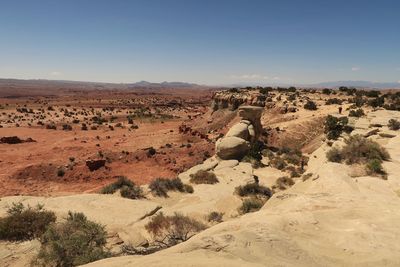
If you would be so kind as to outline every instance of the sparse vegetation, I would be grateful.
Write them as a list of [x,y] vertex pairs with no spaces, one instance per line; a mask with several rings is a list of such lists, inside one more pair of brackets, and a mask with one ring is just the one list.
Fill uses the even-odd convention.
[[38,205],[37,207],[33,208],[29,206],[25,207],[21,202],[17,203],[13,203],[11,207],[7,211],[7,216],[0,219],[0,240],[17,241],[22,241],[29,240],[41,237],[46,230],[48,226],[56,221],[56,217],[53,212],[44,210],[42,205]]
[[142,189],[133,182],[127,178],[123,176],[120,176],[117,181],[102,188],[101,193],[104,194],[112,194],[116,192],[116,191],[120,189],[120,192],[121,196],[125,198],[136,199],[144,198],[143,192]]
[[209,171],[200,170],[194,174],[191,174],[190,177],[190,182],[196,184],[214,184],[219,182],[216,176],[213,172]]
[[327,154],[328,161],[339,162],[345,161],[348,164],[353,164],[357,163],[366,164],[366,167],[369,173],[374,172],[378,174],[384,173],[381,163],[386,160],[390,160],[390,156],[388,152],[376,142],[368,139],[360,135],[350,136],[345,142],[345,145],[342,149],[332,148]]
[[399,130],[400,128],[400,121],[399,121],[395,119],[390,119],[388,122],[388,126],[390,130]]
[[87,218],[83,213],[75,213],[69,212],[68,216],[65,222],[51,225],[44,234],[41,239],[41,248],[37,258],[33,264],[43,266],[65,266],[65,267],[82,265],[87,263],[105,258],[110,256],[110,253],[105,249],[106,239],[106,232],[103,226],[89,220]]

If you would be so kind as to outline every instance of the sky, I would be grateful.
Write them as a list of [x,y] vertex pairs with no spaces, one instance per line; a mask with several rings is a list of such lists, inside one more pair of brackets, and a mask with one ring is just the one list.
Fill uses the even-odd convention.
[[363,80],[379,82],[400,82],[400,0],[273,0],[130,0],[0,0],[0,78],[72,80],[127,83],[145,80],[153,82],[180,81],[212,85],[223,85],[243,83],[272,84],[308,84],[328,81],[349,80]]

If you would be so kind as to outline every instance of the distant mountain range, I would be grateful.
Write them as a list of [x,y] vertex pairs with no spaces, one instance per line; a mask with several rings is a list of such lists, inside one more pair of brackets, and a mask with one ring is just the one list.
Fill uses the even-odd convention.
[[166,82],[166,81],[159,83],[154,83],[146,81],[141,81],[139,82],[127,84],[131,87],[149,87],[156,88],[154,87],[167,88],[182,88],[197,87],[202,86],[194,83],[178,82]]
[[400,88],[400,82],[392,82],[390,83],[386,82],[384,83],[380,82],[360,81],[334,81],[330,82],[324,82],[310,85],[310,86],[315,87],[328,87],[330,88],[343,86],[350,87],[375,88],[379,89],[390,88]]

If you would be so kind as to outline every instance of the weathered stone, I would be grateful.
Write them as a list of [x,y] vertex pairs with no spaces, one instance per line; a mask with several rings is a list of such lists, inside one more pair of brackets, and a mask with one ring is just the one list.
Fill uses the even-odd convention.
[[261,118],[263,110],[263,108],[262,107],[250,106],[241,106],[239,109],[239,115],[242,120],[246,120],[250,121],[254,128],[254,140],[258,139],[262,131]]
[[218,140],[216,144],[216,155],[220,158],[225,160],[234,159],[240,160],[242,157],[246,155],[250,148],[250,143],[247,141],[241,138],[235,137],[225,137],[223,138]]
[[230,137],[232,136],[241,138],[246,140],[249,141],[249,137],[248,124],[240,122],[229,128],[231,129],[227,132],[226,137]]

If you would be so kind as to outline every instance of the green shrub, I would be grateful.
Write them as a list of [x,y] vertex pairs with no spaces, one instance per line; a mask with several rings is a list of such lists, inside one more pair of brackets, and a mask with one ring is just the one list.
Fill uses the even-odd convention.
[[373,173],[380,174],[386,174],[382,166],[382,162],[380,160],[376,159],[371,159],[373,160],[369,160],[366,166],[369,174],[375,174]]
[[305,109],[310,110],[317,110],[317,105],[315,104],[316,103],[310,100],[308,100],[304,106]]
[[206,229],[206,226],[202,223],[194,219],[184,215],[177,213],[171,216],[166,216],[161,212],[155,216],[151,218],[150,222],[145,225],[145,229],[152,235],[156,244],[162,247],[169,247],[185,241],[189,239],[196,234],[201,231]]
[[0,240],[17,241],[22,241],[40,238],[50,224],[56,221],[56,217],[53,212],[44,210],[42,206],[38,205],[36,208],[26,207],[21,203],[13,203],[11,207],[7,211],[7,216],[0,219]]
[[106,232],[103,226],[89,220],[86,217],[83,213],[75,213],[69,212],[68,216],[65,222],[58,224],[54,224],[49,227],[40,240],[41,246],[36,263],[37,264],[43,266],[61,266],[65,267],[81,265],[108,257],[110,253],[106,251],[105,247],[106,241]]
[[349,115],[351,117],[361,117],[365,115],[365,114],[363,110],[364,109],[358,109],[356,110],[350,110]]
[[331,139],[335,140],[340,136],[343,131],[348,132],[348,133],[352,131],[352,130],[353,129],[348,126],[347,127],[348,122],[348,118],[346,117],[341,117],[339,118],[334,116],[328,115],[326,118],[324,125],[324,131],[327,136],[327,138],[331,140]]
[[196,174],[191,174],[190,177],[190,182],[196,184],[214,184],[219,182],[216,176],[213,172],[201,170],[200,170],[195,173]]
[[167,191],[177,191],[182,192],[193,193],[193,188],[182,183],[182,182],[179,178],[171,179],[162,178],[158,178],[154,180],[149,184],[149,188],[153,194],[153,195],[161,197],[168,197]]
[[341,150],[335,147],[333,148],[327,152],[326,156],[328,160],[328,161],[340,163],[343,159],[342,157]]
[[243,200],[242,205],[239,209],[239,212],[242,214],[253,212],[257,211],[262,208],[265,203],[265,200],[254,197],[252,197]]
[[272,192],[268,187],[262,186],[257,183],[253,182],[255,183],[250,183],[242,186],[238,186],[236,189],[236,193],[241,197],[252,196],[259,195],[257,196],[269,198],[272,196]]
[[394,130],[399,130],[400,128],[400,122],[398,120],[394,119],[390,119],[388,122],[388,125],[389,129]]

